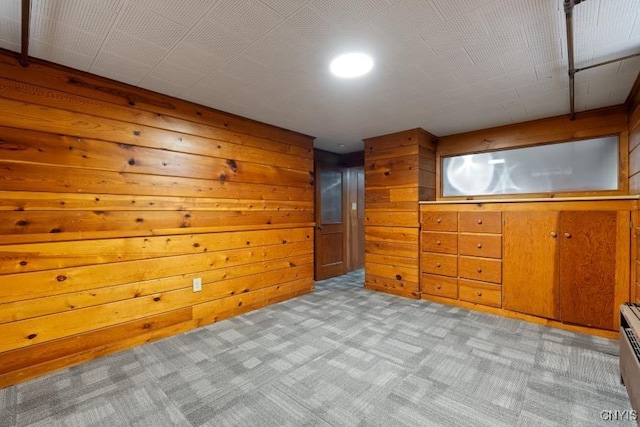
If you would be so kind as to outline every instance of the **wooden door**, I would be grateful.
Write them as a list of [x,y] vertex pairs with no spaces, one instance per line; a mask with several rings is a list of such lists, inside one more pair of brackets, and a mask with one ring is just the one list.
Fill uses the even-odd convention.
[[316,204],[315,208],[316,216],[315,245],[315,280],[321,280],[347,273],[346,252],[344,195],[345,173],[344,169],[321,167],[317,166],[315,171],[316,177]]
[[566,211],[560,213],[560,283],[560,319],[565,322],[606,329],[617,329],[617,309],[624,297],[615,294],[620,278],[620,265],[616,260],[621,251],[629,256],[629,212],[620,213],[615,211]]
[[559,291],[557,281],[558,212],[552,211],[523,211],[521,212],[504,212],[503,245],[503,308],[519,312],[557,320],[559,314],[556,302]]

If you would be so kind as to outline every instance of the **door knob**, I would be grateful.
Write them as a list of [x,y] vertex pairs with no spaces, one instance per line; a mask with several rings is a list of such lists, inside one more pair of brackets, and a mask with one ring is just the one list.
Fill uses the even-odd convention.
[[477,222],[477,224],[481,225],[483,222],[483,220],[482,219],[478,219]]
[[437,240],[439,241],[436,241],[436,245],[440,246],[441,245],[441,241]]
[[479,267],[475,270],[479,273],[482,273],[482,268]]
[[566,238],[570,238],[572,237],[571,233],[564,233],[564,235]]
[[440,224],[442,220],[440,219],[442,218],[437,218],[436,221],[436,223]]
[[482,292],[479,291],[477,292],[476,293],[478,297],[482,297]]
[[441,263],[437,262],[439,263],[436,263],[436,267],[440,268],[441,267]]
[[557,237],[557,233],[555,232],[551,232],[550,235],[551,237],[555,238]]
[[441,285],[439,284],[437,284],[436,287],[436,289],[440,290],[441,289]]
[[477,246],[477,248],[481,249],[482,247],[482,243],[478,243]]

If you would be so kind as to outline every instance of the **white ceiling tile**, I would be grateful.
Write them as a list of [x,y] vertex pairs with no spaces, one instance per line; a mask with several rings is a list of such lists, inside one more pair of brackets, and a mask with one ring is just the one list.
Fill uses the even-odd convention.
[[619,71],[619,75],[628,74],[637,75],[640,70],[640,57],[635,57],[622,61]]
[[311,1],[312,0],[259,0],[263,3],[282,15],[286,16],[290,15]]
[[247,85],[251,85],[261,81],[266,82],[266,81],[270,74],[274,73],[273,69],[267,66],[257,62],[244,55],[238,55],[218,69],[219,72],[232,76],[236,79],[246,82]]
[[92,63],[93,57],[83,55],[77,52],[65,49],[36,40],[30,41],[29,54],[31,56],[39,58],[84,71],[87,71]]
[[208,73],[202,72],[197,72],[179,65],[166,61],[162,61],[151,71],[147,77],[168,82],[174,85],[185,87],[191,86],[204,77]]
[[470,44],[465,48],[469,55],[476,64],[489,63],[497,62],[498,59],[509,55],[514,55],[517,61],[520,53],[523,53],[530,49],[522,31],[515,30],[508,34],[492,35],[485,38],[481,38]]
[[312,52],[316,51],[331,45],[336,39],[337,29],[327,21],[313,9],[309,7],[305,7],[288,17],[284,23],[274,30],[271,34],[281,39],[287,44],[295,48],[301,47]]
[[191,26],[206,14],[209,10],[216,2],[216,0],[182,0],[178,1],[172,0],[132,0],[137,3],[183,26]]
[[139,62],[127,58],[121,57],[101,50],[90,69],[90,71],[100,75],[118,80],[123,79],[126,83],[133,84],[137,84],[152,69],[151,65]]
[[151,75],[147,75],[143,80],[138,83],[139,86],[159,93],[163,93],[172,96],[179,97],[189,88],[186,86],[180,85],[173,82],[160,79]]
[[31,16],[31,22],[30,39],[34,39],[49,44],[57,46],[60,48],[75,52],[79,54],[92,57],[96,55],[103,41],[104,40],[95,35],[81,31],[73,27],[62,24],[38,14]]
[[156,13],[151,10],[133,3],[128,3],[119,15],[114,27],[124,33],[164,48],[169,49],[177,44],[186,34],[188,29]]
[[549,79],[556,79],[560,78],[564,76],[568,76],[568,64],[567,63],[559,61],[535,65],[535,70],[538,82]]
[[428,31],[431,26],[437,25],[444,20],[438,11],[430,0],[402,0],[372,18],[371,23],[378,31],[391,38],[394,42],[409,39]]
[[159,46],[137,38],[125,33],[115,30],[106,39],[102,48],[102,52],[107,52],[122,57],[133,58],[137,61],[151,66],[157,64],[169,51]]
[[535,21],[547,15],[555,14],[562,2],[555,0],[497,0],[482,7],[479,11],[481,16],[490,32],[496,35],[511,34],[514,29]]
[[207,51],[211,56],[225,60],[240,52],[251,44],[251,40],[239,33],[215,21],[207,19],[202,21],[185,37],[184,42],[196,48]]
[[363,0],[356,2],[345,2],[342,0],[314,0],[312,5],[326,20],[337,27],[351,27],[363,24],[377,14],[388,8],[400,0]]
[[79,29],[87,33],[91,33],[100,37],[105,37],[109,31],[117,15],[114,12],[92,3],[81,0],[32,0],[32,14],[39,14]]
[[[574,6],[573,13],[573,17],[574,31],[576,27],[583,28],[590,28],[592,29],[597,26],[601,0],[588,0]],[[564,10],[562,7],[561,11],[564,16]],[[608,1],[610,0],[603,0]]]
[[[600,7],[598,11],[598,27],[604,23],[615,22],[621,23],[622,22],[634,21],[640,12],[640,3],[636,0],[617,0],[613,1],[609,0],[605,0],[606,4],[605,8],[601,0]],[[589,5],[586,1],[585,4],[580,6]]]
[[219,0],[211,10],[208,15],[208,19],[224,23],[234,23],[229,28],[241,34],[248,39],[255,40],[262,36],[284,20],[285,17],[258,0],[246,0],[242,1],[232,0]]
[[519,96],[523,98],[535,96],[537,95],[556,91],[563,88],[568,88],[569,84],[569,80],[568,75],[566,78],[560,79],[548,79],[527,85],[520,86],[516,88]]
[[537,82],[537,76],[534,67],[526,68],[499,76],[492,77],[484,83],[493,90],[500,90],[522,86]]
[[454,18],[442,23],[428,27],[421,35],[428,46],[438,53],[447,51],[451,49],[460,48],[473,44],[479,39],[487,39],[489,35],[477,11],[474,11],[461,16]]
[[616,80],[617,75],[620,68],[620,62],[615,62],[613,63],[593,68],[576,73],[576,79],[580,79],[592,83],[601,82],[605,82],[609,85]]
[[456,1],[448,0],[433,0],[433,2],[436,7],[445,20],[449,20],[453,18],[457,17],[493,1],[495,0],[454,0]]
[[525,35],[529,48],[543,48],[553,44],[556,40],[561,39],[566,36],[565,20],[565,16],[564,12],[557,12],[557,13],[546,15],[526,24],[524,28]]
[[566,62],[566,59],[562,57],[560,43],[559,39],[556,44],[552,46],[548,46],[544,48],[529,48],[519,52],[517,51],[508,53],[500,57],[500,61],[507,72],[508,73],[517,71],[528,68],[532,68],[539,64],[553,62]]
[[225,62],[225,60],[214,56],[207,50],[198,48],[185,42],[181,42],[164,57],[165,62],[189,68],[192,72],[197,73],[206,74],[216,69]]
[[16,21],[21,22],[21,2],[13,0],[14,1],[0,1],[0,17],[4,17]]
[[96,4],[97,5],[116,13],[118,13],[121,9],[126,0],[87,0],[85,1],[90,1]]
[[19,45],[21,41],[21,23],[4,17],[0,17],[0,40],[6,42],[10,45],[15,44]]

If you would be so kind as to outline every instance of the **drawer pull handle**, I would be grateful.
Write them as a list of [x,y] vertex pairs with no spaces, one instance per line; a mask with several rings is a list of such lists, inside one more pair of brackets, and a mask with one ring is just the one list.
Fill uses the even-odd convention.
[[477,246],[478,249],[481,249],[482,247],[482,243],[478,243]]
[[440,219],[442,218],[437,218],[436,221],[436,223],[440,224],[442,220]]
[[551,232],[550,235],[551,237],[555,238],[557,237],[557,233],[555,232]]
[[441,263],[437,262],[436,265],[437,268],[440,268],[441,267]]
[[476,292],[476,293],[478,297],[482,297],[482,293],[483,292],[480,291]]
[[482,273],[482,268],[479,267],[475,270],[479,273]]
[[564,235],[566,238],[570,238],[572,237],[571,233],[564,233]]
[[437,240],[436,243],[436,245],[440,246],[441,245],[441,241]]
[[482,219],[478,219],[477,222],[477,224],[482,225],[483,221]]
[[437,284],[436,287],[436,289],[440,290],[441,289],[441,285],[439,284]]

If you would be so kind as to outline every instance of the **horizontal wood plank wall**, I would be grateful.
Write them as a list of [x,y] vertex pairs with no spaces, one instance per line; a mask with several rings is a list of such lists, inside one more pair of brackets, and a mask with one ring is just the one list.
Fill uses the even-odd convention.
[[[436,178],[437,182],[436,191],[437,200],[441,198],[441,158],[444,156],[474,153],[490,150],[496,150],[528,146],[609,135],[619,134],[621,151],[620,162],[621,173],[620,194],[628,194],[629,178],[629,161],[628,154],[629,140],[627,107],[623,105],[578,113],[575,120],[571,121],[568,115],[464,133],[447,136],[439,138],[436,156]],[[525,197],[536,196],[529,194]]]
[[419,212],[418,201],[423,200],[432,200],[435,193],[435,137],[422,129],[416,129],[373,138],[365,139],[365,288],[381,291],[412,298],[419,298]]
[[[313,138],[102,78],[34,60],[28,68],[21,68],[14,56],[0,53],[0,338],[0,388],[61,368],[171,335],[313,290]],[[192,279],[202,278],[202,292],[192,292]]]

